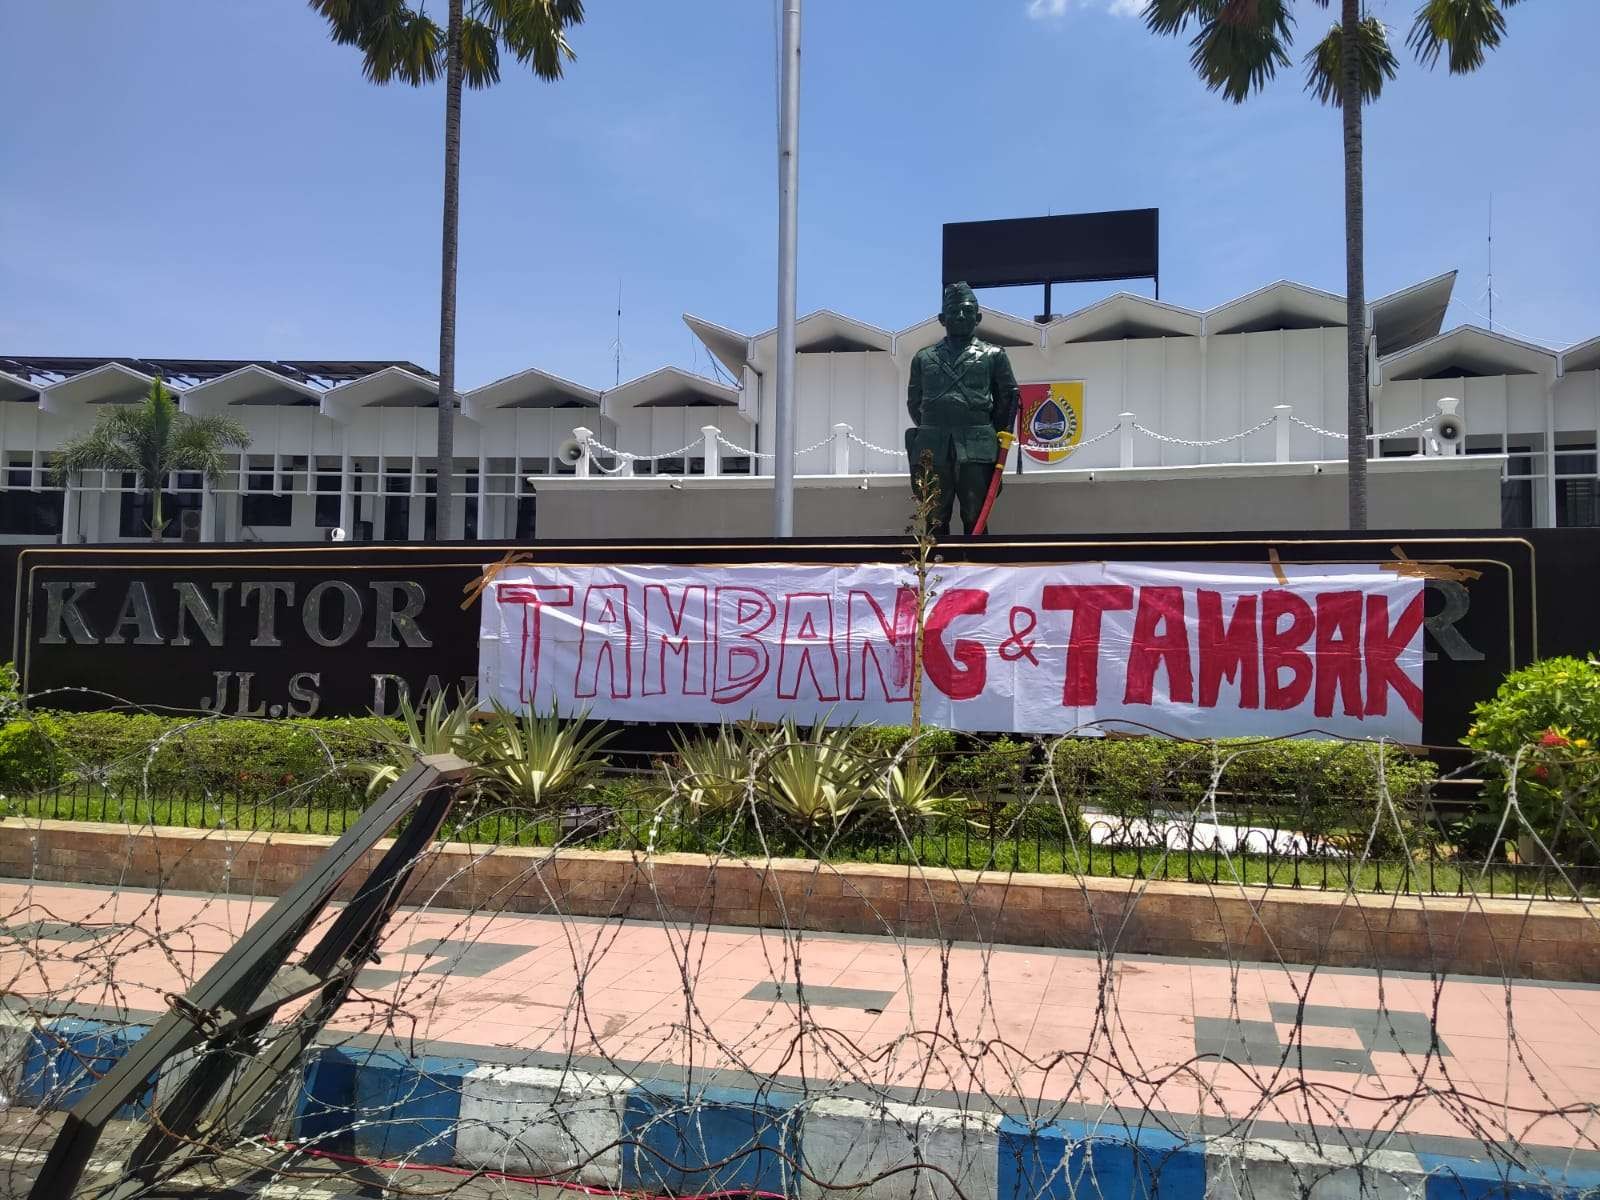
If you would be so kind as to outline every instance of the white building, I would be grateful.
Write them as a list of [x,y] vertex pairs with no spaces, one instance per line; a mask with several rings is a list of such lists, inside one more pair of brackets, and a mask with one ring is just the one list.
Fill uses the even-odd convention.
[[[1285,481],[1326,474],[1327,495],[1342,494],[1346,348],[1342,297],[1281,281],[1203,312],[1123,293],[1043,325],[986,308],[980,336],[1007,347],[1019,382],[1081,382],[1082,422],[1078,447],[1060,464],[1026,463],[1021,488],[1049,511],[1093,512],[1084,486],[1127,484],[1134,499],[1166,495],[1165,508],[1128,528],[1311,528],[1329,508],[1325,495],[1281,508]],[[412,363],[0,358],[0,449],[4,454],[0,533],[8,541],[111,541],[144,538],[147,502],[128,477],[86,476],[62,488],[50,469],[53,450],[91,425],[101,405],[136,402],[159,372],[188,412],[230,412],[249,428],[252,445],[214,489],[191,477],[171,480],[170,528],[200,540],[307,541],[342,527],[353,539],[431,539],[438,383]],[[532,368],[464,393],[456,423],[457,537],[508,538],[755,531],[749,515],[769,503],[776,331],[750,336],[692,315],[684,318],[728,376],[726,383],[666,367],[608,390],[591,389]],[[1596,442],[1600,419],[1600,337],[1559,352],[1468,325],[1441,331],[1455,277],[1453,271],[1371,302],[1369,326],[1370,419],[1376,442],[1373,489],[1394,496],[1392,524],[1598,525]],[[825,309],[798,323],[797,440],[802,490],[904,488],[905,383],[913,354],[942,335],[933,317],[898,333]],[[1439,400],[1458,399],[1469,460],[1426,457]],[[878,532],[839,516],[859,506],[836,493],[835,504],[812,508],[811,533]],[[1209,522],[1197,516],[1222,486],[1235,508],[1219,501]],[[1451,502],[1454,487],[1479,502]]]

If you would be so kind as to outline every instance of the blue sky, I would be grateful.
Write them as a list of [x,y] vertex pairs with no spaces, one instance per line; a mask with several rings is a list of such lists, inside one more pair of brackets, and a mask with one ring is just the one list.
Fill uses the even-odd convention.
[[[353,51],[329,44],[319,18],[297,0],[97,0],[26,4],[0,3],[0,41],[10,52],[0,83],[0,353],[405,358],[436,366],[442,90],[369,86]],[[1341,160],[1338,119],[1302,92],[1299,68],[1243,108],[1223,103],[1195,82],[1182,42],[1150,36],[1119,0],[806,0],[800,253],[800,310],[829,306],[894,329],[924,318],[937,306],[941,222],[1146,205],[1162,209],[1163,299],[1204,308],[1283,276],[1343,291]],[[709,370],[679,314],[688,310],[748,332],[771,327],[775,310],[775,3],[771,0],[591,0],[566,80],[553,86],[511,73],[497,90],[467,95],[464,120],[459,378],[465,388],[533,364],[599,387],[611,384],[617,285],[623,282],[623,378],[669,363]],[[1600,162],[1592,151],[1600,113],[1592,53],[1600,38],[1600,2],[1539,0],[1511,10],[1511,38],[1478,75],[1459,80],[1410,62],[1367,118],[1367,267],[1370,296],[1458,266],[1454,322],[1482,322],[1487,215],[1494,193],[1496,325],[1555,345],[1600,334]],[[1374,9],[1402,42],[1415,0],[1375,0]],[[1331,19],[1310,0],[1298,0],[1301,45],[1309,45]],[[1057,289],[1056,310],[1072,308],[1132,284]],[[1040,298],[1036,289],[989,293],[995,306],[1031,315]]]

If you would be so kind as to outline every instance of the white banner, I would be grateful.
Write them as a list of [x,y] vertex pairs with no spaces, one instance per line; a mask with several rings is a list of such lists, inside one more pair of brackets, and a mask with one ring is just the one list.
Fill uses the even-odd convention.
[[[925,632],[923,718],[930,724],[966,730],[1051,734],[1092,727],[1199,737],[1314,733],[1421,741],[1423,589],[1421,580],[1361,564],[1273,567],[1230,563],[1076,563],[1051,565],[938,565],[932,571]],[[740,566],[518,566],[499,573],[482,595],[479,670],[481,695],[506,705],[647,722],[801,719],[904,725],[909,719],[916,604],[915,576],[905,564],[771,564]]]

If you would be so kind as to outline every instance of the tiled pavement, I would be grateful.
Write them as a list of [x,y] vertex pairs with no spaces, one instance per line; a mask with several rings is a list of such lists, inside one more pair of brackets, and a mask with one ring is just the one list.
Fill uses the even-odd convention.
[[[1313,1126],[1332,1134],[1395,1130],[1414,1135],[1600,1150],[1600,988],[1268,965],[1121,956],[1108,966],[1089,953],[896,941],[887,938],[409,909],[396,917],[380,963],[367,969],[338,1023],[341,1034],[395,1038],[503,1062],[562,1063],[641,1076],[684,1069],[808,1081],[810,1088],[1018,1111],[1161,1112],[1205,1123]],[[149,1017],[205,970],[271,901],[0,882],[0,986],[12,1007]]]

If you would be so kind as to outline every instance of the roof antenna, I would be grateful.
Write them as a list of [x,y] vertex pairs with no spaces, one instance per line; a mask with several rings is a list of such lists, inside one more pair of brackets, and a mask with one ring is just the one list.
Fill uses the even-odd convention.
[[617,298],[616,321],[616,336],[611,345],[614,353],[614,387],[620,385],[620,367],[622,355],[622,280],[619,276]]
[[1491,191],[1489,202],[1489,219],[1487,244],[1488,248],[1488,267],[1487,276],[1488,298],[1488,324],[1490,333],[1494,331],[1494,319],[1493,314],[1494,300],[1492,247],[1493,243],[1493,195]]

